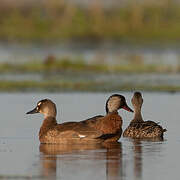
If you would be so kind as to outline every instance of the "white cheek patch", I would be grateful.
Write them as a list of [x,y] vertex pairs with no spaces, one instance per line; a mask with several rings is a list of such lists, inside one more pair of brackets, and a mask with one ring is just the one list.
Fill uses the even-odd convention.
[[118,110],[120,106],[120,99],[117,97],[113,97],[109,100],[108,104],[108,108],[109,112],[112,112]]
[[40,102],[36,105],[39,106],[43,103],[41,102]]

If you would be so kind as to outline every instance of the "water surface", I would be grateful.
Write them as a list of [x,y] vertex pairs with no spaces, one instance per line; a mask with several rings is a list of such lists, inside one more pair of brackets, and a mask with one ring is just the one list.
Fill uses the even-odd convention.
[[[29,178],[44,179],[81,179],[92,180],[107,179],[107,180],[126,179],[145,180],[158,179],[168,180],[172,178],[177,180],[179,176],[179,150],[180,146],[179,125],[180,123],[178,114],[180,94],[154,93],[143,93],[144,98],[143,113],[144,119],[149,120],[149,119],[157,121],[164,127],[168,129],[164,141],[134,141],[130,139],[121,137],[118,144],[106,146],[98,145],[76,145],[72,146],[62,145],[40,145],[38,139],[38,132],[43,119],[42,115],[26,115],[25,112],[32,109],[36,104],[37,101],[43,98],[49,98],[56,102],[58,109],[58,115],[57,119],[59,123],[72,120],[76,121],[85,119],[92,116],[105,113],[104,107],[106,99],[109,97],[110,93],[103,94],[98,93],[90,94],[86,93],[48,94],[8,94],[2,93],[0,96],[1,101],[0,106],[1,117],[0,136],[0,177],[9,178],[25,179]],[[134,114],[121,110],[119,112],[124,119],[123,129],[127,126]],[[127,102],[132,107],[130,100],[133,93],[125,93],[117,92],[127,96]]]
[[138,60],[138,62],[142,62],[148,64],[158,64],[175,65],[173,66],[179,65],[180,61],[180,50],[179,52],[180,46],[178,45],[169,45],[169,46],[161,44],[155,45],[151,45],[149,46],[124,44],[113,42],[91,43],[79,42],[75,42],[54,44],[37,44],[35,43],[29,44],[8,43],[0,42],[0,62],[8,62],[12,63],[33,61],[32,60],[42,61],[46,59],[48,55],[53,55],[57,58],[64,58],[72,60],[83,60],[89,63],[96,63],[117,64],[121,64],[131,62],[134,60]]
[[[107,73],[100,73],[102,74],[96,73],[90,73],[78,72],[80,73],[74,72],[65,72],[61,73],[46,73],[48,74],[40,73],[33,73],[19,74],[11,73],[3,74],[0,76],[0,80],[5,81],[3,80],[10,81],[20,81],[18,82],[25,81],[35,81],[40,82],[45,81],[43,82],[52,81],[57,81],[61,80],[61,81],[74,83],[83,82],[87,82],[106,83],[106,86],[113,88],[114,86],[121,85],[126,85],[128,84],[135,87],[139,85],[146,86],[159,86],[163,85],[170,86],[178,86],[180,83],[180,78],[179,74],[160,74],[156,73],[150,74],[146,73],[142,74],[119,74],[111,73],[113,74]],[[101,87],[97,87],[97,89],[99,88]]]

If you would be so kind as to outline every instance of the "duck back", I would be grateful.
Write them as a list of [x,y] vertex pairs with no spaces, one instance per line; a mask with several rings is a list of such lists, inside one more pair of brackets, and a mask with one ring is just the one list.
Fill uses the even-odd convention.
[[126,129],[123,134],[124,137],[141,138],[153,138],[160,137],[162,138],[164,133],[166,130],[167,129],[163,129],[159,124],[152,121],[146,121],[142,122],[131,122],[129,126]]

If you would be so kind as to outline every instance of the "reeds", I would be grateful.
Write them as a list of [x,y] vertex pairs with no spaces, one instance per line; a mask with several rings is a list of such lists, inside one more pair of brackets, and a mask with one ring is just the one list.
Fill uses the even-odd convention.
[[81,7],[72,3],[68,4],[62,1],[53,0],[53,1],[48,0],[37,3],[26,6],[26,5],[19,6],[14,4],[5,5],[1,4],[0,9],[0,40],[19,41],[32,41],[55,42],[66,40],[89,40],[93,41],[106,40],[111,40],[131,42],[151,42],[155,41],[166,42],[177,42],[180,38],[180,4],[170,1],[161,0],[156,3],[147,1],[143,3],[134,2],[128,3],[122,6],[108,8],[97,2],[93,1],[89,5],[88,7]]
[[73,72],[78,72],[83,74],[90,73],[94,73],[98,74],[105,73],[127,73],[131,74],[134,73],[138,74],[145,73],[180,73],[180,65],[173,66],[166,64],[145,64],[147,63],[137,61],[137,59],[132,59],[126,63],[119,63],[114,65],[112,64],[101,63],[95,62],[89,63],[81,59],[75,59],[72,60],[68,58],[62,58],[60,59],[55,59],[54,61],[50,62],[43,61],[39,60],[21,63],[14,63],[16,64],[8,63],[0,63],[0,72],[3,73],[28,73],[52,73]]

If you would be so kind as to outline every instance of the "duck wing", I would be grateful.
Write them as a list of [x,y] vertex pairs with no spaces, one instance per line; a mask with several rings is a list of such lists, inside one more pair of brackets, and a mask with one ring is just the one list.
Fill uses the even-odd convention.
[[167,130],[165,129],[163,129],[162,126],[161,126],[157,123],[153,121],[146,121],[142,122],[131,122],[129,126],[126,129],[123,134],[123,136],[127,137],[140,138],[156,138],[161,137],[161,138],[163,137],[163,133]]
[[90,125],[96,122],[101,118],[105,116],[99,115],[92,117],[82,121],[79,121],[84,124],[89,124]]
[[96,116],[93,118],[91,118],[82,122],[83,123],[97,130],[98,131],[102,132],[102,135],[96,138],[102,140],[114,142],[118,140],[121,136],[122,132],[122,118],[117,114],[119,113],[111,113],[104,116]]
[[96,139],[101,140],[114,139],[116,140],[120,138],[122,131],[122,120],[120,116],[116,113],[112,113],[105,116],[100,115],[78,122],[67,122],[60,124],[55,127],[56,128],[58,132],[58,136],[62,138],[71,138],[90,139]]
[[55,128],[58,130],[59,134],[58,136],[65,138],[82,138],[91,139],[95,139],[102,135],[103,134],[102,132],[97,130],[92,127],[88,126],[88,125],[81,122],[68,122],[66,123],[60,124]]

